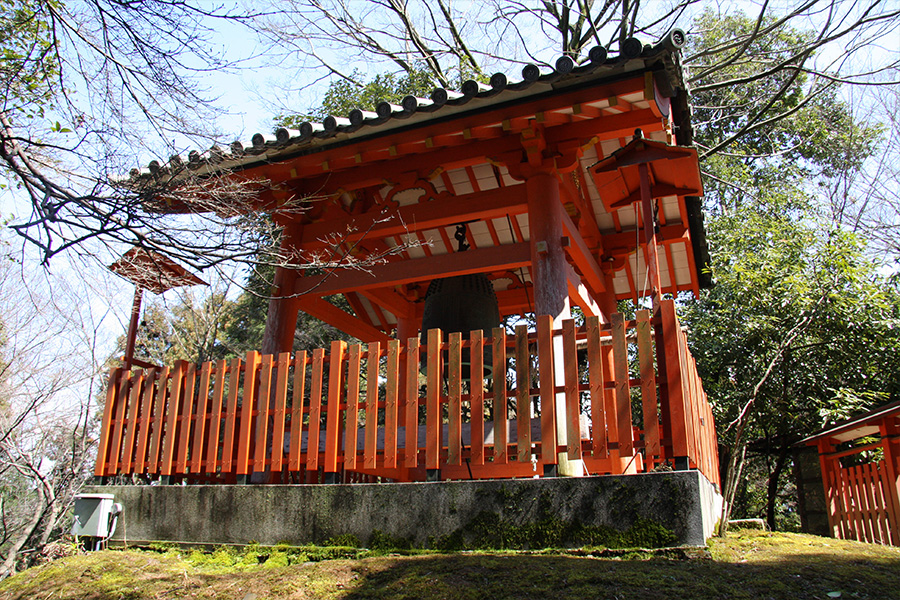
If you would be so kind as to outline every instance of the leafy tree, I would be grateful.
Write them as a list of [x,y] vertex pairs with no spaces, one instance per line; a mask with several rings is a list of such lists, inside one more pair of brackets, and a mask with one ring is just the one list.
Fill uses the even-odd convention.
[[378,73],[371,81],[361,84],[354,81],[358,74],[354,73],[354,79],[338,79],[331,82],[323,98],[321,106],[311,111],[309,115],[279,115],[275,120],[279,126],[296,128],[303,122],[310,119],[321,121],[330,115],[345,116],[355,109],[371,110],[381,102],[399,103],[406,95],[427,96],[435,86],[435,81],[430,72],[424,69],[418,69],[403,74],[391,73]]
[[[892,397],[900,390],[900,367],[897,324],[900,296],[890,283],[879,277],[871,261],[864,256],[859,238],[825,223],[763,213],[752,207],[742,207],[712,220],[709,225],[717,278],[715,287],[683,305],[683,321],[690,329],[690,342],[705,388],[714,406],[720,442],[729,448],[724,459],[743,452],[746,441],[753,440],[762,454],[755,457],[766,477],[764,514],[773,528],[782,474],[790,460],[791,445],[829,423]],[[736,512],[749,507],[737,505]]]
[[[856,122],[833,80],[811,79],[796,52],[817,35],[770,19],[756,20],[737,14],[721,17],[706,11],[696,21],[701,35],[692,40],[687,51],[702,57],[704,48],[718,48],[740,39],[750,40],[747,51],[783,68],[769,78],[757,78],[758,64],[738,57],[730,65],[713,69],[698,65],[694,139],[706,155],[702,165],[707,206],[711,218],[707,222],[717,285],[684,306],[693,349],[706,389],[714,403],[721,442],[727,445],[729,510],[751,510],[745,499],[763,495],[765,515],[774,528],[782,473],[789,463],[791,445],[835,418],[837,414],[861,409],[895,392],[898,369],[894,323],[899,297],[890,282],[878,276],[877,264],[866,256],[864,241],[831,219],[830,181],[859,171],[878,143],[882,127]],[[745,480],[738,491],[747,443],[765,452],[752,458],[748,470],[765,473],[764,489],[756,495]],[[750,34],[757,28],[772,29],[768,38],[754,39]]]

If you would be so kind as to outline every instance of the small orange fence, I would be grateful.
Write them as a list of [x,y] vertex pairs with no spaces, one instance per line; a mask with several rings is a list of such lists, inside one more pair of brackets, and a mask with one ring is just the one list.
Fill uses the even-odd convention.
[[896,484],[892,479],[885,461],[881,461],[848,467],[831,469],[826,475],[826,497],[831,498],[834,510],[832,515],[834,526],[838,531],[840,539],[851,539],[873,543],[900,545],[897,527],[898,521],[895,513],[896,499]]
[[838,425],[804,440],[805,444],[817,446],[830,526],[833,537],[900,546],[900,401],[872,409],[870,412]]
[[[536,334],[519,325],[512,337],[497,327],[489,340],[474,331],[468,341],[453,333],[444,340],[440,330],[429,331],[425,345],[412,337],[403,348],[399,341],[348,346],[334,341],[329,350],[262,356],[253,351],[241,359],[130,371],[117,368],[110,375],[95,475],[105,481],[117,476],[197,483],[264,482],[278,483],[530,477],[559,471],[575,474],[616,474],[648,471],[667,463],[677,468],[698,468],[712,483],[719,484],[716,437],[712,414],[671,301],[662,301],[658,315],[652,321],[648,311],[639,311],[632,322],[615,313],[607,325],[592,317],[579,329],[571,319],[554,330],[550,317],[537,318]],[[480,373],[489,358],[495,377],[468,381],[466,372]]]

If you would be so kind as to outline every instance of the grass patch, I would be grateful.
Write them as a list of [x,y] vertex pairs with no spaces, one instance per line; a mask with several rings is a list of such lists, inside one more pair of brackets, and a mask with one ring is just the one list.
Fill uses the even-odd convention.
[[373,556],[371,551],[353,546],[220,548],[212,552],[182,551],[168,547],[155,550],[113,550],[64,558],[29,570],[0,583],[0,600],[39,598],[101,600],[145,600],[161,598],[210,598],[242,600],[254,593],[257,600],[338,599],[432,599],[443,598],[507,600],[529,598],[638,598],[651,600],[675,598],[714,599],[881,599],[900,598],[896,575],[900,572],[900,549],[805,535],[744,530],[710,542],[708,550],[618,551],[591,549],[527,552],[488,551],[408,556],[392,554]]

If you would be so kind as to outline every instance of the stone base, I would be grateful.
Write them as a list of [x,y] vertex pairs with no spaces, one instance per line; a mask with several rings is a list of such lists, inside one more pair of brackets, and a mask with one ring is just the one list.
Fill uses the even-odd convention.
[[618,476],[380,484],[304,485],[119,486],[94,486],[87,491],[112,494],[124,507],[113,542],[132,544],[163,542],[186,544],[321,544],[343,536],[369,547],[376,543],[405,547],[454,549],[601,546],[612,547],[701,546],[712,533],[721,510],[721,496],[699,471],[677,471]]

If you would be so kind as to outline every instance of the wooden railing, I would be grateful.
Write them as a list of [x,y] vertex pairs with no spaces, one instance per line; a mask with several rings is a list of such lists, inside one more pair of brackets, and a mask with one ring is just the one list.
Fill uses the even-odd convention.
[[830,499],[832,522],[839,538],[889,545],[900,545],[900,533],[897,516],[894,512],[897,504],[896,495],[896,483],[886,462],[882,460],[848,467],[837,466],[825,472],[826,497]]
[[[348,346],[334,341],[329,350],[262,356],[253,351],[241,359],[130,371],[115,368],[110,375],[95,473],[101,479],[207,482],[321,482],[529,477],[560,472],[595,475],[645,472],[668,464],[677,469],[698,468],[712,483],[719,484],[716,437],[712,414],[671,301],[663,301],[656,318],[641,310],[632,322],[615,313],[608,325],[589,317],[582,328],[566,320],[554,331],[550,317],[538,318],[534,334],[521,325],[511,337],[498,327],[489,340],[476,331],[468,341],[453,333],[444,340],[440,330],[428,331],[426,345],[411,337],[403,348],[399,341]],[[492,359],[494,378],[471,382],[463,379],[465,356],[471,356],[471,373],[481,373],[486,355]]]

